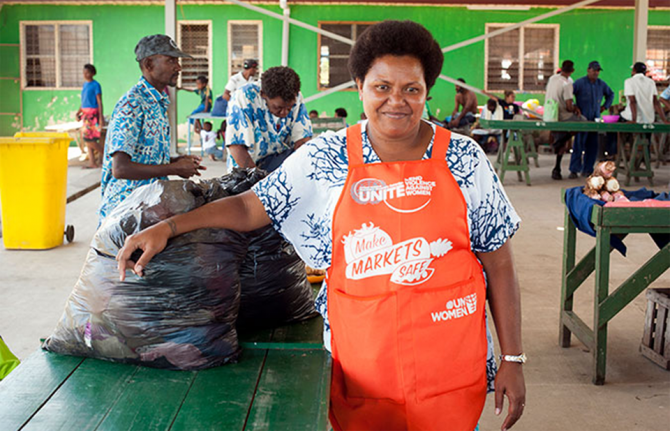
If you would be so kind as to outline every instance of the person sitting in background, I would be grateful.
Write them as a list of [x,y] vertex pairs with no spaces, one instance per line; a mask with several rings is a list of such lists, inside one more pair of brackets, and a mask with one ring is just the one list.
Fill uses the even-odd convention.
[[281,66],[271,68],[264,72],[260,83],[251,83],[244,86],[238,91],[234,92],[228,108],[227,119],[226,143],[229,153],[227,164],[229,172],[235,167],[249,168],[257,166],[270,172],[277,168],[291,153],[312,137],[312,127],[300,91],[300,78],[294,70],[288,67]]
[[[206,76],[201,75],[196,78],[196,89],[189,89],[181,87],[177,87],[178,90],[185,90],[191,92],[193,92],[201,97],[201,102],[199,106],[190,114],[193,115],[200,113],[209,113],[212,108],[212,91],[208,84],[208,80]],[[200,127],[199,120],[194,121],[199,129]],[[189,119],[189,125],[194,123],[193,119]]]
[[204,153],[208,155],[212,161],[223,158],[223,151],[219,149],[216,144],[218,133],[212,130],[212,123],[208,121],[203,123],[203,127],[204,128],[200,129],[197,124],[195,128],[200,135]]
[[83,75],[85,82],[82,88],[81,97],[81,106],[77,112],[76,116],[83,122],[82,136],[87,148],[89,164],[84,168],[98,168],[102,166],[98,161],[97,155],[102,156],[104,144],[100,144],[101,130],[104,126],[104,119],[101,90],[101,86],[97,81],[93,79],[97,72],[95,67],[91,64],[85,64],[83,70]]
[[309,117],[310,119],[314,119],[319,117],[318,111],[314,110],[310,110],[312,111],[309,111]]
[[654,109],[664,123],[668,121],[658,100],[656,86],[655,82],[650,78],[646,77],[647,66],[643,62],[638,62],[633,65],[631,73],[632,77],[625,80],[624,85],[624,94],[627,99],[627,105],[625,109],[621,114],[621,118],[627,122],[642,123],[655,123]]
[[[594,121],[600,114],[611,106],[615,94],[610,88],[599,76],[602,69],[598,61],[591,61],[587,69],[587,75],[575,81],[573,85],[573,91],[575,98],[575,104],[587,121]],[[570,179],[576,179],[579,173],[584,177],[588,177],[593,171],[598,151],[598,132],[581,132],[576,135],[570,162]]]
[[347,127],[349,126],[347,122],[346,121],[348,114],[345,108],[340,107],[335,110],[335,117],[338,118],[343,118],[345,122],[345,126]]
[[515,104],[515,95],[514,91],[510,90],[506,90],[504,93],[504,98],[497,98],[498,102],[503,110],[503,118],[506,120],[512,120],[517,115],[521,115],[521,110],[519,105]]
[[[556,102],[558,106],[558,121],[581,121],[581,114],[578,107],[573,104],[573,83],[570,76],[574,71],[574,63],[569,60],[565,60],[562,64],[560,73],[551,76],[547,83],[546,90],[545,100],[552,100]],[[572,136],[571,132],[552,132],[554,140],[552,145],[556,154],[556,163],[551,175],[552,179],[557,180],[562,180],[561,169],[561,162],[563,155],[567,149],[568,143]]]
[[[476,118],[475,116],[478,112],[477,99],[476,95],[471,91],[463,87],[456,85],[455,107],[448,125],[450,129],[467,126],[475,122]],[[465,83],[464,78],[458,78],[458,81]],[[463,109],[459,113],[459,109],[462,105]]]
[[234,92],[247,84],[255,81],[255,77],[258,72],[258,61],[254,59],[245,59],[243,65],[243,70],[232,76],[229,80],[225,87],[225,90],[222,97],[226,100],[230,101]]
[[[475,129],[472,132],[474,138],[480,145],[486,153],[493,153],[497,152],[501,140],[502,130],[498,129]],[[486,120],[490,120],[503,121],[503,108],[493,99],[489,99],[486,106],[482,111],[480,118]]]

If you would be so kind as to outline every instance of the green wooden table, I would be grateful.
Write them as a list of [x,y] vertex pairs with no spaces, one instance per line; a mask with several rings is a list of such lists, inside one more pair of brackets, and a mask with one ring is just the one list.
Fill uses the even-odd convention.
[[[565,213],[565,222],[559,332],[559,344],[563,347],[569,347],[572,333],[591,350],[593,357],[592,382],[597,385],[604,385],[606,370],[607,342],[607,324],[629,303],[670,267],[670,243],[643,264],[625,281],[609,294],[610,238],[614,234],[622,238],[630,234],[670,233],[670,208],[606,208],[595,204],[591,217],[596,233],[596,245],[575,265],[576,229],[566,206]],[[595,270],[594,309],[592,329],[573,311],[574,294]],[[565,202],[565,191],[563,191],[563,202]]]
[[115,430],[188,430],[326,430],[331,372],[329,355],[322,347],[322,318],[318,318],[270,330],[264,330],[239,335],[244,349],[239,363],[197,372],[171,371],[37,351],[0,383],[0,431],[24,430]]
[[[479,120],[483,128],[510,130],[512,137],[521,135],[521,130],[543,130],[573,132],[583,132],[618,133],[618,147],[616,159],[617,171],[626,175],[625,185],[629,185],[631,178],[647,177],[652,185],[653,172],[650,160],[648,133],[670,133],[670,124],[657,123],[649,124],[625,123],[571,122],[547,122],[540,120],[517,121],[511,120]],[[527,151],[519,138],[517,143],[513,137],[507,146],[501,145],[496,162],[496,170],[502,181],[506,170],[518,171],[520,181],[522,171],[526,176],[526,183],[530,186],[527,161]],[[630,157],[626,155],[620,133],[630,133],[634,134]],[[508,162],[510,151],[514,156],[514,162]],[[645,161],[645,169],[640,169],[641,160]]]

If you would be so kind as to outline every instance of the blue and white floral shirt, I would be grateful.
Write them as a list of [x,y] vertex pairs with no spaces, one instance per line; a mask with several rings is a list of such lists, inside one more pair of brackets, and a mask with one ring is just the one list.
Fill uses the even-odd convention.
[[169,95],[165,92],[161,93],[157,90],[143,77],[116,103],[109,125],[105,145],[105,152],[103,164],[101,185],[102,199],[99,211],[100,222],[122,201],[137,188],[143,185],[167,178],[163,177],[141,180],[132,180],[116,179],[112,174],[112,156],[119,151],[128,154],[133,162],[148,165],[170,164],[170,129],[167,114],[169,103]]
[[[267,178],[255,185],[253,189],[263,204],[275,228],[291,242],[302,259],[311,267],[325,269],[331,265],[332,249],[332,234],[331,229],[334,210],[344,186],[348,171],[346,143],[346,128],[336,133],[325,134],[304,144]],[[452,132],[447,158],[448,166],[456,180],[467,203],[471,246],[473,252],[492,252],[502,246],[519,228],[520,219],[508,199],[496,174],[481,148],[470,138]],[[324,344],[330,351],[330,330],[327,314],[327,292],[325,282],[316,300],[317,308],[324,318]],[[367,120],[362,125],[363,156],[365,163],[381,163],[370,142],[366,132]],[[496,365],[492,338],[487,326],[488,351],[487,366],[487,377],[491,391],[496,371]],[[433,144],[431,140],[423,159],[431,158]]]
[[[287,117],[281,118],[275,116],[269,111],[266,101],[260,96],[261,88],[260,83],[254,82],[245,85],[233,93],[232,98],[227,109],[227,126],[225,140],[226,146],[235,145],[245,145],[254,163],[268,155],[277,154],[293,148],[295,142],[312,136],[312,126],[300,92],[295,103]],[[229,153],[227,163],[229,172],[238,165]]]

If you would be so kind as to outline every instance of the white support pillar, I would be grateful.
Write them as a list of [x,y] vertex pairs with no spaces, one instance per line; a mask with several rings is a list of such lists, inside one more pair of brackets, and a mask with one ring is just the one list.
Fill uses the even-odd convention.
[[288,66],[289,44],[289,40],[290,24],[287,19],[291,17],[290,16],[290,10],[287,0],[280,0],[280,6],[283,11],[283,15],[286,19],[282,22],[282,43],[281,66]]
[[[168,111],[168,118],[170,130],[170,154],[177,155],[177,140],[178,136],[177,129],[177,107],[176,88],[168,87],[169,91],[170,103]],[[176,42],[177,31],[176,22],[176,0],[165,0],[165,34],[170,37]]]
[[634,35],[633,58],[634,62],[646,62],[647,41],[648,11],[649,0],[636,0],[635,3],[634,28]]

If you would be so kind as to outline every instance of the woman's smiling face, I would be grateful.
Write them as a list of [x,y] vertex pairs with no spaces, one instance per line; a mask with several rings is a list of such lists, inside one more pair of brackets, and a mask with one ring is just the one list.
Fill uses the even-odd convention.
[[386,55],[375,59],[365,77],[364,83],[357,79],[357,86],[369,124],[378,133],[389,139],[400,139],[409,136],[413,133],[417,133],[427,96],[427,91],[422,64],[418,59],[412,56],[398,56]]

